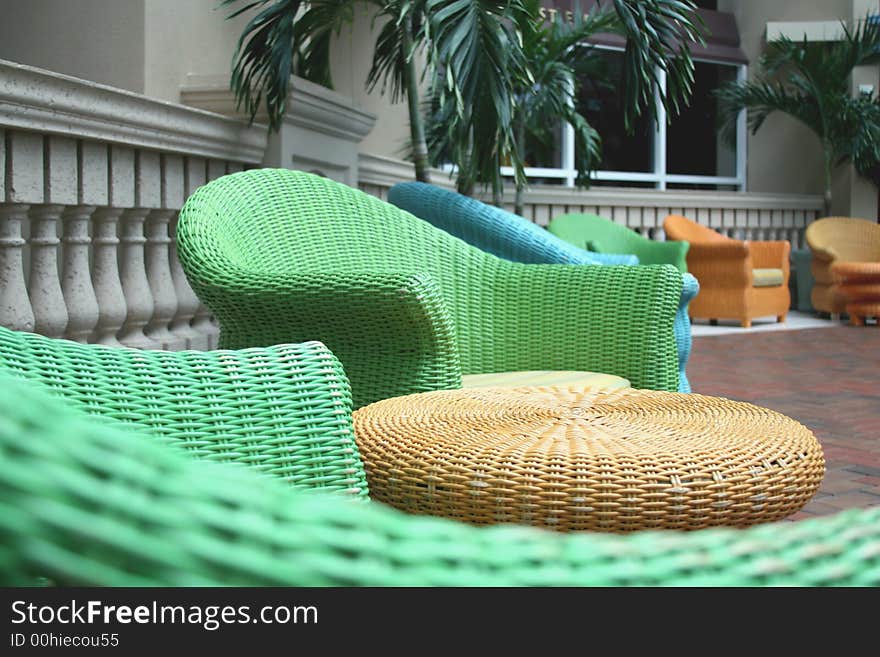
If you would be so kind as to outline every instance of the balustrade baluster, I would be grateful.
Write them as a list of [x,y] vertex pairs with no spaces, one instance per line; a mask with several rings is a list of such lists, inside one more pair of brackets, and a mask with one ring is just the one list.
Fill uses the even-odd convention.
[[22,224],[27,215],[29,206],[24,204],[0,204],[0,325],[11,329],[30,332],[34,330],[35,318],[28,295],[24,274],[23,251],[26,242],[22,234]]
[[176,314],[178,302],[169,264],[169,246],[171,242],[168,231],[168,225],[175,212],[171,210],[163,209],[161,210],[151,210],[146,220],[146,233],[147,239],[145,247],[146,273],[153,300],[153,312],[152,317],[145,330],[146,335],[157,342],[162,343],[165,349],[178,350],[186,347],[185,340],[169,331],[169,326]]
[[66,305],[69,320],[67,330],[67,337],[78,342],[87,342],[97,324],[99,316],[99,307],[89,271],[89,246],[91,242],[89,235],[89,221],[96,207],[88,205],[69,206],[62,214],[63,242],[62,291]]
[[106,207],[97,209],[93,216],[93,284],[99,308],[98,321],[91,341],[101,344],[117,347],[123,346],[117,337],[127,317],[127,305],[121,282],[118,263],[118,253],[120,241],[117,235],[119,218],[123,211],[119,208]]
[[144,328],[152,318],[154,305],[145,267],[145,246],[144,225],[149,209],[145,208],[131,208],[123,211],[121,218],[121,232],[120,267],[121,281],[127,307],[126,318],[118,339],[127,346],[150,349],[158,349],[163,346],[145,335]]
[[57,229],[63,206],[54,204],[31,206],[29,214],[31,220],[30,253],[31,261],[28,291],[35,320],[34,331],[52,338],[63,338],[69,321],[60,281],[58,262],[58,246],[60,242],[57,236]]
[[214,349],[218,347],[219,330],[218,326],[212,320],[212,314],[209,308],[202,303],[200,303],[193,320],[192,327],[203,335],[204,334],[208,349]]
[[[172,238],[170,247],[171,267],[171,273],[178,303],[176,316],[170,327],[171,332],[183,339],[188,349],[203,350],[208,349],[208,339],[207,335],[193,328],[191,323],[201,303],[190,286],[177,256],[176,245],[176,240]],[[172,234],[176,236],[176,219],[172,224]]]

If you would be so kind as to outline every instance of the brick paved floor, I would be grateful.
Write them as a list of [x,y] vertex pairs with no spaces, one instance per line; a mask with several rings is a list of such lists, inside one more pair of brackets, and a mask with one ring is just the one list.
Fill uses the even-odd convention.
[[687,368],[694,392],[746,401],[779,411],[801,422],[814,432],[824,448],[827,471],[823,483],[814,499],[791,519],[800,519],[833,513],[842,509],[880,505],[880,328],[839,326],[832,328],[703,337],[695,337],[693,353]]

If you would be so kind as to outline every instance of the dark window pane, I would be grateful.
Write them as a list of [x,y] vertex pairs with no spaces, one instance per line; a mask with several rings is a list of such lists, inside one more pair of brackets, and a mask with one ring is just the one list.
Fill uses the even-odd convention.
[[696,62],[695,67],[695,82],[693,96],[689,105],[673,119],[667,130],[667,172],[673,174],[716,176],[736,176],[736,160],[735,149],[719,136],[717,129],[717,101],[711,92],[724,82],[736,79],[737,70],[736,66]]
[[607,82],[584,77],[580,78],[577,101],[578,110],[598,132],[602,139],[602,160],[598,168],[602,170],[645,172],[653,172],[653,123],[650,116],[644,116],[638,120],[634,133],[630,135],[625,131],[623,117],[623,106],[619,91],[622,81],[623,53],[614,51],[595,51],[606,61],[608,76]]
[[527,134],[524,153],[525,167],[559,168],[562,166],[561,152],[562,136],[562,124],[551,126],[536,126],[535,134]]

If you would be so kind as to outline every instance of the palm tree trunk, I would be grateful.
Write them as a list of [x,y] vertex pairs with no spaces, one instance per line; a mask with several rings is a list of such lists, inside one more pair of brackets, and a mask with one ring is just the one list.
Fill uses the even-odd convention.
[[[516,147],[521,162],[524,162],[525,143],[525,126],[523,120],[520,119],[517,123],[516,130]],[[523,216],[523,202],[524,184],[518,176],[515,176],[515,205],[514,210],[515,214]]]
[[416,181],[430,183],[429,165],[423,120],[420,112],[418,83],[415,64],[415,56],[412,52],[412,43],[411,24],[407,21],[403,37],[403,47],[405,52],[404,81],[408,103],[410,130],[410,136],[412,147]]
[[496,152],[495,156],[494,175],[492,182],[492,187],[493,199],[492,204],[497,207],[502,207],[503,199],[503,180],[500,169],[501,169],[501,163],[500,152]]
[[832,182],[833,154],[830,144],[823,144],[824,166],[824,190],[823,209],[825,217],[831,216],[832,208]]

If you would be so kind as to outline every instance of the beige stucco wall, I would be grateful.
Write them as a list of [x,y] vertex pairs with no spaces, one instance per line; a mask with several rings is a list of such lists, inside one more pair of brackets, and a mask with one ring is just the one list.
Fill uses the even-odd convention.
[[145,71],[144,46],[145,39],[144,20],[144,0],[0,0],[0,58],[38,67],[137,92],[143,92]]
[[[845,190],[839,195],[848,201],[848,206],[842,209],[844,214],[872,219],[880,217],[878,190],[876,186],[855,173],[853,167],[846,167],[843,186]],[[880,88],[880,66],[864,66],[854,69],[851,88],[853,93],[858,93],[859,86],[863,84],[873,85],[876,93]],[[855,21],[866,15],[880,12],[880,0],[853,0],[852,16]]]
[[[823,184],[821,147],[819,141],[810,130],[795,120],[778,113],[769,117],[757,134],[748,136],[747,186],[749,191],[762,192],[822,194]],[[731,12],[735,15],[739,29],[742,49],[750,60],[750,78],[758,71],[758,62],[765,49],[765,30],[767,21],[812,21],[846,19],[850,18],[852,0],[800,0],[796,2],[785,0],[718,0],[719,10]]]
[[219,0],[145,0],[145,59],[147,63],[143,92],[149,96],[175,102],[180,101],[180,87],[185,83],[187,74],[203,75],[224,74],[229,75],[234,51],[238,39],[251,14],[245,14],[229,21],[224,17],[247,3],[242,2],[231,8],[217,8]]
[[244,15],[232,20],[224,20],[230,9],[216,9],[218,0],[0,0],[0,11],[5,18],[0,23],[0,58],[44,68],[148,95],[152,97],[173,102],[180,102],[180,89],[188,74],[229,74],[235,44],[249,16]]
[[[370,11],[363,6],[355,12],[355,20],[351,25],[343,28],[333,46],[331,61],[334,90],[352,98],[364,109],[376,115],[378,119],[373,129],[361,144],[361,152],[392,157],[402,157],[409,140],[409,121],[408,107],[404,98],[393,104],[390,99],[390,92],[382,96],[380,84],[371,94],[366,91],[365,84],[372,62],[373,50],[380,24],[373,26]],[[424,58],[418,60],[418,71],[422,70]]]

